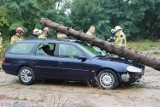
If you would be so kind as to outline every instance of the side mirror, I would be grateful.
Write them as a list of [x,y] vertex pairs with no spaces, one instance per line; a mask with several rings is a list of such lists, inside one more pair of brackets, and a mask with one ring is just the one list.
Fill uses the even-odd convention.
[[76,57],[80,60],[82,60],[82,62],[86,60],[87,58],[83,56],[78,56],[80,57]]

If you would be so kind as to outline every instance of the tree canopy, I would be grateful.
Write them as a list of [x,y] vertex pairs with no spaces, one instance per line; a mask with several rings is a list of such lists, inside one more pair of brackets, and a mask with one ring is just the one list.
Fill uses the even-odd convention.
[[0,31],[5,35],[9,35],[11,36],[14,32],[15,34],[15,29],[20,26],[25,30],[25,36],[27,37],[31,34],[33,29],[36,28],[42,29],[42,27],[39,21],[41,17],[46,17],[52,19],[53,19],[56,21],[60,20],[64,20],[64,12],[62,15],[62,12],[58,13],[56,9],[55,10],[56,4],[59,0],[22,0],[2,0],[0,6]]
[[158,29],[160,28],[159,25],[160,10],[158,6],[160,5],[160,0],[140,0],[142,1],[136,0],[88,0],[90,1],[84,0],[73,0],[73,2],[71,6],[71,14],[70,16],[74,26],[77,28],[82,28],[85,32],[90,25],[95,25],[96,27],[96,32],[98,37],[104,38],[110,35],[110,31],[112,27],[113,28],[117,25],[121,26],[124,30],[127,36],[134,38],[137,37],[137,39],[140,38],[152,38],[156,39],[160,33]]
[[[41,29],[44,28],[40,25],[39,21],[41,17],[45,17],[55,21],[56,22],[61,23],[67,26],[69,26],[78,30],[82,30],[85,32],[88,30],[89,26],[94,25],[96,28],[96,36],[104,39],[109,37],[111,29],[118,25],[122,27],[128,38],[133,39],[155,39],[159,38],[160,30],[160,7],[159,9],[160,4],[160,0],[44,0],[0,0],[0,31],[5,38],[9,38],[15,33],[15,29],[20,26],[24,28],[25,32],[24,34],[26,38],[27,37],[32,34],[32,29],[37,28]],[[53,34],[54,36],[54,30],[52,30]]]

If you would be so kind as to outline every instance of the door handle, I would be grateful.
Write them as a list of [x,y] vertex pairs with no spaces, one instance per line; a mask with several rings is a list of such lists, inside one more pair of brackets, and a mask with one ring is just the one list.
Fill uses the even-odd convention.
[[63,62],[59,62],[59,64],[63,64]]

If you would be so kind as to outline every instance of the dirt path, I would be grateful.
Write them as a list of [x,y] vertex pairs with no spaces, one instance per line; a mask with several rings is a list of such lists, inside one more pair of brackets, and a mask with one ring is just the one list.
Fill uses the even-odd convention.
[[74,83],[73,82],[59,83],[52,81],[45,82],[39,81],[33,85],[29,86],[25,86],[20,84],[17,77],[5,74],[5,73],[1,71],[0,74],[0,107],[140,107],[138,106],[145,107],[160,107],[160,72],[150,68],[146,68],[146,71],[144,77],[140,80],[141,81],[130,86],[121,86],[114,90],[102,90],[97,87],[89,87],[87,84],[78,82]]

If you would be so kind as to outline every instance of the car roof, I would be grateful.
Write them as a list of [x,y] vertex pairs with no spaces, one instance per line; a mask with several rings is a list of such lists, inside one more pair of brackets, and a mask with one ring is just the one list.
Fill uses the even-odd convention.
[[81,41],[80,40],[72,39],[24,39],[26,40],[18,41],[19,42],[35,42],[39,43],[48,42],[54,42],[59,43],[57,42],[62,43],[80,43]]

